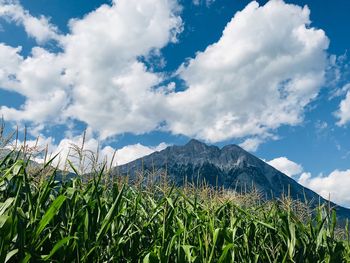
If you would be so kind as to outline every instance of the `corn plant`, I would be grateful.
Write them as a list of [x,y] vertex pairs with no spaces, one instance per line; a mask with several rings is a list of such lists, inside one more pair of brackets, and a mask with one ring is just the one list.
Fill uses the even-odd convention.
[[186,262],[350,262],[350,245],[348,224],[343,231],[343,236],[338,237],[335,211],[330,213],[326,207],[319,207],[310,219],[301,218],[292,206],[287,206],[279,201],[265,202],[253,199],[246,201],[247,197],[234,194],[216,192],[212,189],[189,187],[184,188],[166,185],[138,186],[129,185],[121,180],[111,180],[105,166],[89,175],[87,180],[71,163],[71,169],[77,174],[73,179],[61,180],[60,171],[51,167],[52,159],[48,161],[39,169],[28,172],[29,162],[13,150],[0,161],[0,262]]

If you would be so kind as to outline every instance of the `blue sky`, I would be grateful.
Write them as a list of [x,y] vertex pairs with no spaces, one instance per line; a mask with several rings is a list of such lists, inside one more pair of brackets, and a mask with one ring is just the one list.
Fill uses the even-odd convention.
[[348,51],[350,44],[350,4],[348,0],[326,1],[308,0],[262,1],[202,0],[194,1],[158,0],[76,1],[46,0],[28,1],[0,0],[0,113],[4,116],[8,128],[27,125],[32,141],[39,135],[43,144],[49,144],[53,152],[65,152],[70,142],[80,142],[83,130],[87,129],[87,147],[96,148],[99,144],[102,152],[109,158],[114,149],[120,149],[118,164],[173,144],[184,144],[192,137],[220,146],[232,143],[238,144],[324,196],[330,192],[336,202],[350,206],[347,189],[350,185],[350,142],[349,138],[350,106],[350,77]]

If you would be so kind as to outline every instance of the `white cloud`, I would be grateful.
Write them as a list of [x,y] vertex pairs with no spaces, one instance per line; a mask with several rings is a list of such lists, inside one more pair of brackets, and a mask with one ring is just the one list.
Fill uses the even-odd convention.
[[129,145],[117,150],[116,155],[116,164],[120,165],[125,164],[132,161],[150,154],[156,151],[160,151],[166,148],[168,145],[164,143],[160,143],[158,146],[152,147],[145,146],[138,143],[139,144]]
[[[168,144],[162,143],[156,146],[145,146],[141,144],[128,145],[116,150],[114,159],[113,156],[115,151],[112,147],[108,146],[102,147],[104,148],[99,148],[99,143],[95,138],[90,138],[85,141],[83,150],[91,152],[89,153],[94,153],[96,158],[96,153],[99,152],[99,163],[107,162],[108,167],[113,159],[112,166],[121,165],[132,161],[142,157],[150,154],[156,151],[159,151],[167,147]],[[73,150],[72,145],[76,145],[80,147],[82,144],[82,136],[78,136],[70,139],[68,138],[62,140],[57,146],[53,146],[54,150],[52,156],[53,156],[59,153],[58,159],[53,163],[57,164],[60,160],[60,167],[62,168],[67,158],[71,160],[73,163],[77,164],[76,152]],[[90,160],[86,159],[86,165],[88,166]]]
[[283,173],[291,177],[298,175],[301,173],[302,173],[303,169],[301,165],[294,162],[285,157],[279,157],[277,158],[276,158],[267,162],[267,163]]
[[339,121],[337,123],[337,125],[342,126],[349,122],[350,120],[350,91],[347,91],[345,99],[342,100],[339,107],[338,111],[335,114],[338,119],[339,117]]
[[57,27],[56,27],[50,23],[49,19],[44,16],[36,17],[32,16],[28,11],[24,10],[18,1],[14,0],[0,0],[0,18],[3,18],[15,23],[23,26],[25,30],[28,35],[36,40],[38,44],[42,44],[50,40],[59,40],[60,38]]
[[[7,84],[4,88],[20,93],[27,98],[26,102],[19,110],[2,106],[1,110],[6,120],[25,121],[32,121],[37,124],[45,122],[62,122],[69,118],[74,118],[83,121],[100,134],[102,138],[126,132],[141,133],[151,131],[158,126],[166,112],[161,88],[153,91],[152,87],[160,83],[163,79],[162,75],[149,71],[143,63],[139,61],[139,57],[148,57],[155,54],[160,54],[159,50],[170,42],[177,42],[177,35],[182,31],[182,21],[178,14],[180,9],[175,0],[147,0],[143,1],[131,0],[116,1],[111,5],[103,5],[83,18],[70,21],[70,33],[60,39],[60,45],[64,51],[56,54],[37,47],[32,50],[32,55],[26,58],[20,58],[16,60],[16,70],[12,73],[17,79],[6,79]],[[19,50],[15,49],[13,56],[18,56]]]
[[58,56],[47,51],[41,48],[37,47],[32,50],[32,56],[25,58],[19,56],[20,48],[13,48],[0,44],[0,60],[5,57],[5,61],[9,61],[6,57],[11,53],[12,61],[12,67],[2,67],[5,71],[4,77],[0,79],[3,88],[19,93],[27,98],[25,102],[20,109],[16,109],[3,106],[0,109],[6,120],[21,121],[32,121],[38,124],[42,124],[45,122],[59,122],[62,118],[61,113],[66,107],[70,101],[69,91],[69,82],[62,75],[62,61]]
[[312,176],[311,172],[303,172],[303,169],[301,165],[294,162],[285,157],[279,157],[267,162],[269,164],[278,170],[286,174],[287,175],[296,179],[298,183],[314,191],[320,195],[327,200],[330,198],[332,202],[350,208],[350,198],[349,194],[350,180],[350,169],[345,171],[335,170],[328,175],[324,176],[325,175]]
[[168,123],[170,131],[196,137],[211,141],[218,141],[236,137],[260,135],[284,125],[296,125],[302,121],[304,107],[317,96],[318,92],[324,81],[324,73],[326,65],[326,50],[329,42],[323,31],[310,27],[309,8],[286,4],[282,1],[270,1],[264,6],[259,7],[258,2],[252,2],[243,10],[237,13],[227,25],[219,41],[207,47],[205,51],[197,53],[196,57],[190,60],[179,69],[179,75],[188,83],[189,88],[183,92],[170,95],[170,106],[177,109],[172,120]]
[[16,73],[18,72],[20,63],[22,61],[22,57],[18,54],[21,50],[21,47],[14,48],[3,43],[0,43],[0,87],[9,87]]
[[343,206],[350,207],[350,197],[349,193],[350,181],[350,170],[341,171],[339,170],[335,170],[327,176],[320,176],[312,177],[310,173],[303,173],[299,178],[298,182],[306,187],[307,187],[321,195],[324,198],[328,200],[329,196],[330,196],[331,201]]
[[249,138],[245,140],[240,144],[238,145],[247,151],[255,152],[258,148],[261,143],[263,143],[263,140],[259,138]]
[[177,34],[181,31],[182,23],[180,17],[176,15],[179,8],[175,1],[167,0],[128,1],[124,0],[115,2],[112,6],[104,5],[81,20],[75,20],[70,22],[71,34],[64,40],[64,59],[67,66],[66,75],[72,82],[75,88],[72,92],[73,102],[65,113],[67,116],[74,117],[86,122],[94,129],[100,131],[102,138],[112,135],[127,132],[142,133],[150,131],[156,128],[164,115],[163,95],[151,89],[162,81],[162,76],[148,71],[143,63],[138,61],[138,57],[147,56],[155,50],[162,48],[172,41],[176,41]]
[[10,56],[0,51],[0,59],[11,60],[12,66],[0,65],[4,73],[0,80],[4,88],[18,92],[26,97],[26,103],[19,109],[0,107],[6,120],[31,121],[37,124],[48,123],[62,123],[69,119],[75,119],[85,122],[90,128],[99,133],[101,139],[127,132],[138,134],[160,129],[214,142],[232,138],[251,137],[246,143],[253,150],[273,130],[283,125],[296,125],[302,121],[304,108],[317,94],[324,81],[328,40],[323,31],[310,27],[309,9],[286,4],[282,1],[274,0],[261,7],[254,1],[235,16],[227,25],[219,41],[207,47],[206,51],[197,53],[196,57],[183,64],[178,71],[179,77],[184,79],[189,87],[185,91],[177,92],[167,86],[155,89],[167,76],[149,69],[140,61],[140,57],[160,56],[160,49],[177,40],[177,36],[182,30],[183,24],[179,14],[180,8],[175,0],[118,0],[109,5],[104,5],[80,19],[70,20],[70,32],[58,40],[63,52],[53,53],[37,47],[32,50],[31,56],[24,58],[19,55],[19,48],[5,47],[12,52]]
[[[115,149],[110,146],[101,147],[100,142],[94,138],[91,130],[88,130],[85,137],[84,144],[83,141],[84,136],[82,135],[75,136],[62,139],[57,145],[52,137],[38,136],[38,140],[27,140],[25,146],[27,154],[30,152],[34,154],[34,160],[39,163],[44,163],[45,151],[47,148],[48,152],[46,161],[57,155],[57,157],[53,160],[52,164],[59,167],[61,169],[69,168],[67,161],[68,158],[74,165],[79,166],[78,155],[75,147],[82,149],[85,156],[85,160],[83,163],[85,166],[86,171],[91,169],[91,157],[93,156],[98,158],[98,163],[101,164],[105,162],[109,166],[113,160],[112,166],[125,164],[132,161],[150,154],[156,151],[160,151],[166,148],[169,145],[163,142],[155,146],[146,146],[139,143],[125,146],[119,149]],[[8,145],[8,148],[13,149],[16,145],[18,149],[24,145],[23,141],[13,141],[11,145]]]

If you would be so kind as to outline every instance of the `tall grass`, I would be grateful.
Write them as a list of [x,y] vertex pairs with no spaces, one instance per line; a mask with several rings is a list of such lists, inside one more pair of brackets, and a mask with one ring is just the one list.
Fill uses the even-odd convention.
[[311,218],[309,208],[301,203],[292,202],[288,198],[277,201],[262,202],[258,192],[242,195],[227,191],[219,191],[205,187],[197,188],[190,186],[177,188],[167,184],[166,179],[158,185],[129,185],[122,180],[110,180],[106,164],[95,170],[86,178],[78,171],[83,171],[82,167],[75,168],[73,164],[69,163],[76,176],[72,179],[61,181],[55,179],[62,178],[61,172],[51,166],[53,158],[41,166],[30,170],[29,159],[15,150],[0,159],[0,262],[152,262],[324,262],[350,262],[350,243],[348,226],[339,234],[337,228],[335,211],[329,213],[327,208],[319,207],[315,216]]

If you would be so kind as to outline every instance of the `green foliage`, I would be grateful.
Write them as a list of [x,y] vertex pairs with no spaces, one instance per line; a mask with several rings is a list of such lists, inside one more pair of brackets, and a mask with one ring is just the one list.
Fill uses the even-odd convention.
[[55,181],[56,170],[41,180],[44,168],[35,173],[28,174],[28,163],[19,158],[12,151],[0,163],[0,262],[39,262],[43,261],[58,262],[311,262],[349,262],[350,256],[349,228],[346,226],[344,238],[339,238],[336,234],[336,212],[328,213],[325,207],[319,208],[314,219],[304,221],[291,209],[276,202],[263,203],[257,202],[248,206],[225,196],[214,193],[209,195],[206,189],[170,188],[166,185],[145,187],[138,187],[117,183],[109,186],[105,183],[108,173],[101,171],[91,176],[89,181],[82,180],[80,174],[72,180],[61,182]]

